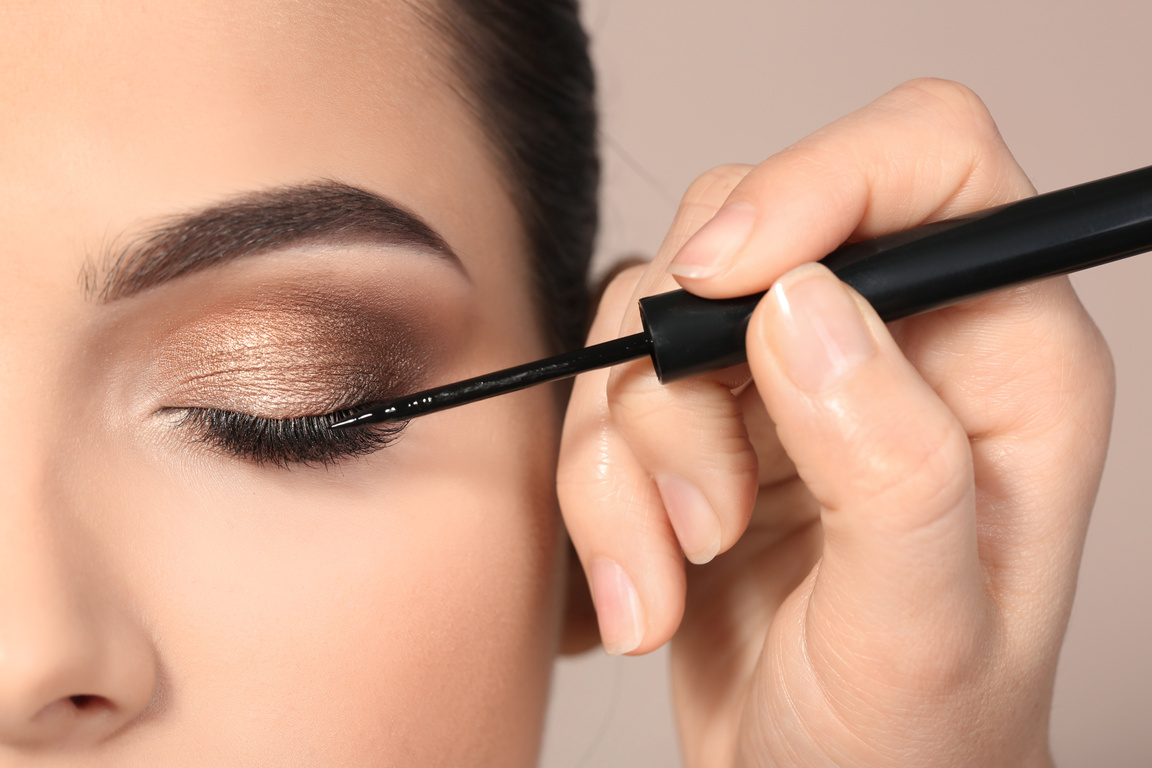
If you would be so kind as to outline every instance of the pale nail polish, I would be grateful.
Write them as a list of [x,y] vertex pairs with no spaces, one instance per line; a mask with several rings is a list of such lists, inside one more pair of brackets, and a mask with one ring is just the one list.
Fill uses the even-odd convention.
[[833,384],[875,353],[875,345],[856,304],[836,278],[822,266],[805,265],[784,276],[772,288],[780,309],[769,328],[786,372],[799,388],[812,392],[817,392]]
[[603,648],[610,655],[620,655],[630,652],[639,646],[643,638],[643,610],[633,583],[625,571],[614,561],[598,556],[591,562],[589,570],[591,592],[598,619]]
[[669,266],[668,271],[673,275],[696,279],[714,276],[725,269],[750,236],[755,222],[755,210],[749,203],[734,203],[723,208],[685,243]]
[[681,477],[674,475],[661,475],[655,479],[667,514],[685,555],[690,562],[700,565],[710,562],[719,551],[722,541],[722,532],[719,518],[702,492],[693,484]]

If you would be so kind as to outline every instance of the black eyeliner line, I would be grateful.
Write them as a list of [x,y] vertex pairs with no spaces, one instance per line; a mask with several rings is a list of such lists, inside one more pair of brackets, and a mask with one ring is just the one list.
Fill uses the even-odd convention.
[[[365,430],[331,432],[330,422],[355,411],[347,408],[332,414],[297,417],[273,418],[226,410],[207,408],[187,408],[184,412],[178,424],[198,431],[198,441],[231,455],[262,465],[288,466],[294,464],[312,464],[325,465],[349,457],[368,455],[395,442],[407,426],[405,422],[392,423]],[[362,432],[362,436],[344,440],[345,435],[350,437]]]

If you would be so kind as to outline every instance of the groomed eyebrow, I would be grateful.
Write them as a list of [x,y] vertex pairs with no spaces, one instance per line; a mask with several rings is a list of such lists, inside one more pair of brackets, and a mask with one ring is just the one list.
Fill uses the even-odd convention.
[[87,298],[105,302],[126,298],[178,278],[249,256],[312,242],[346,243],[367,242],[428,251],[461,267],[459,260],[441,236],[419,217],[393,201],[357,187],[331,180],[303,185],[282,187],[249,193],[200,210],[161,221],[124,245],[106,247],[87,262],[79,278]]

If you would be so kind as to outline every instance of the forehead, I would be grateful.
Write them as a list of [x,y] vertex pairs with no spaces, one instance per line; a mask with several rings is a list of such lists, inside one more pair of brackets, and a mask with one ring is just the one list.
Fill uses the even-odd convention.
[[259,164],[241,140],[257,136],[270,156],[311,130],[310,143],[335,144],[364,126],[351,117],[369,117],[383,121],[372,138],[403,143],[405,132],[393,130],[447,106],[439,68],[430,66],[431,39],[411,5],[404,2],[380,2],[372,5],[257,1],[192,0],[176,3],[86,2],[30,2],[7,7],[0,28],[4,65],[0,72],[0,91],[7,106],[3,130],[13,138],[36,134],[58,154],[70,145],[78,152],[101,150],[122,159],[147,149],[156,136],[174,152],[201,153],[215,139],[214,150],[235,154],[245,166]]
[[[0,9],[0,105],[0,218],[10,234],[7,251],[34,249],[41,254],[92,251],[93,238],[130,230],[141,220],[203,205],[224,195],[289,182],[327,177],[362,186],[403,201],[421,213],[450,240],[501,240],[491,221],[515,217],[475,120],[458,96],[442,46],[413,2],[272,2],[268,0],[186,0],[169,3],[110,2],[7,2]],[[68,226],[44,227],[46,217]],[[474,203],[479,192],[489,210]]]

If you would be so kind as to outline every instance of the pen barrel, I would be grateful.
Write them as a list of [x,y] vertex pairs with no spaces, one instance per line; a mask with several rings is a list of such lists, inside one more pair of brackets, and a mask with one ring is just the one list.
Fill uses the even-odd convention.
[[[838,248],[821,261],[836,275],[860,293],[886,322],[950,305],[1010,286],[1067,273],[1152,250],[1152,166],[970,214]],[[764,293],[726,300],[703,299],[681,290],[640,299],[642,318],[652,342],[652,358],[659,380],[664,383],[746,362],[745,339],[749,318]]]

